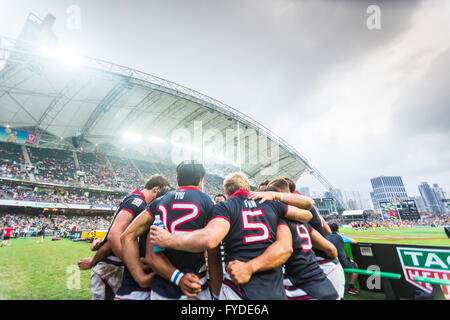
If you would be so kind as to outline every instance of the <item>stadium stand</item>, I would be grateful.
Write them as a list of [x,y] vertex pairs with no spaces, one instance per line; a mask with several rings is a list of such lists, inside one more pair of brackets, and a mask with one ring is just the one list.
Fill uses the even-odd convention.
[[18,144],[0,142],[0,176],[7,178],[23,179],[28,179],[28,175],[26,171],[25,163],[21,148]]
[[11,200],[17,200],[41,202],[63,203],[72,204],[81,204],[100,205],[115,206],[123,197],[125,193],[109,193],[92,190],[59,188],[51,189],[42,187],[36,187],[14,186],[0,185],[0,199]]
[[[21,146],[17,144],[0,142],[0,178],[7,178],[8,184],[3,181],[0,185],[0,199],[46,202],[77,204],[106,205],[114,206],[128,192],[136,188],[142,188],[149,177],[154,174],[161,174],[167,177],[173,187],[177,186],[175,165],[138,160],[99,153],[76,152],[79,167],[76,166],[76,162],[72,151],[59,149],[39,148],[28,146],[24,147],[31,163],[27,163]],[[204,191],[211,196],[218,192],[222,192],[222,186],[223,176],[208,173],[205,178]],[[213,168],[213,173],[224,172],[219,168]],[[21,180],[29,181],[30,183],[19,184]]]
[[139,187],[145,183],[144,179],[139,171],[132,163],[131,159],[122,158],[114,156],[109,156],[107,157],[110,162],[114,171],[116,179],[115,184],[115,188],[122,190],[131,190]]
[[77,152],[77,156],[79,161],[80,166],[79,171],[84,172],[81,175],[81,179],[87,187],[96,187],[108,189],[113,189],[117,188],[118,184],[115,180],[115,176],[111,169],[108,165],[107,159],[105,155],[98,153],[89,153]]
[[43,148],[35,148],[27,146],[26,148],[33,166],[35,167],[34,174],[37,181],[67,185],[72,185],[76,183],[76,177],[75,172],[76,170],[72,152],[71,151]]

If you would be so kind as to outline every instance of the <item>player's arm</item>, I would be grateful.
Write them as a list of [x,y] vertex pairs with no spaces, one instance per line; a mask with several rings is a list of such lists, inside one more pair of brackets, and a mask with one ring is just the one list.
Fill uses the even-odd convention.
[[339,234],[343,240],[345,242],[343,243],[348,243],[357,244],[358,242],[352,238],[346,236],[342,234]]
[[173,234],[166,230],[151,225],[150,232],[151,243],[161,247],[190,252],[202,252],[208,249],[212,249],[217,247],[222,239],[225,237],[229,230],[230,224],[228,220],[220,218],[212,218],[209,222],[203,229],[199,229],[185,234]]
[[320,218],[322,221],[324,232],[325,237],[326,237],[332,233],[330,228],[328,224],[322,216],[320,216]]
[[188,273],[184,274],[175,267],[166,256],[163,252],[154,252],[153,245],[147,240],[146,254],[146,258],[145,263],[149,265],[156,274],[169,281],[179,286],[182,292],[187,296],[192,298],[196,297],[199,292],[201,292],[201,282],[197,276],[192,273]]
[[217,298],[219,297],[222,284],[223,280],[223,270],[221,257],[220,250],[220,245],[215,248],[207,250],[208,260],[208,267],[210,278],[210,288],[212,296]]
[[280,266],[287,261],[293,252],[292,243],[292,235],[289,227],[285,224],[279,224],[277,228],[277,236],[276,241],[265,250],[263,254],[247,262],[242,262],[237,260],[231,261],[228,265],[226,270],[234,282],[238,284],[243,284],[248,282],[254,273],[269,270]]
[[285,214],[285,218],[296,221],[304,223],[308,222],[312,219],[313,215],[309,210],[312,208],[313,202],[308,202],[313,200],[307,197],[301,195],[289,193],[285,193],[275,192],[267,191],[269,192],[254,192],[250,194],[249,199],[256,200],[261,199],[258,203],[263,203],[266,201],[278,200],[286,204],[288,209]]
[[117,215],[111,228],[108,235],[107,239],[111,246],[113,252],[119,259],[123,260],[122,255],[122,246],[120,238],[122,234],[130,223],[133,217],[133,214],[125,210],[121,210]]
[[324,252],[329,258],[334,259],[338,257],[338,252],[335,246],[329,241],[322,236],[319,232],[312,228],[311,229],[310,234],[311,238],[311,242],[313,247]]
[[287,210],[285,214],[285,218],[296,221],[300,222],[305,223],[309,222],[312,218],[313,217],[312,213],[308,210],[299,208],[294,206],[288,205]]
[[122,259],[126,265],[136,282],[142,287],[146,287],[150,286],[154,275],[145,273],[141,262],[139,254],[138,237],[144,234],[153,222],[155,218],[146,210],[145,210],[135,218],[120,237],[120,240],[122,248]]
[[261,199],[259,203],[263,203],[268,200],[278,200],[283,202],[288,205],[296,207],[300,209],[311,210],[314,204],[315,204],[314,200],[308,197],[294,193],[286,193],[267,191],[261,192],[253,192],[249,195],[249,199],[256,200]]
[[87,270],[92,268],[99,262],[113,253],[109,242],[107,241],[99,248],[97,250],[93,258],[87,258],[81,259],[78,263],[79,268],[82,270]]
[[97,239],[93,239],[95,240],[91,243],[90,248],[91,251],[97,251],[102,245],[103,241],[104,240],[99,238]]

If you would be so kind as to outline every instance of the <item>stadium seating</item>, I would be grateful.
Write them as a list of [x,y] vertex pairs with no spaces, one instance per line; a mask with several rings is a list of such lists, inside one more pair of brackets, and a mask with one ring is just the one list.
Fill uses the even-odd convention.
[[89,187],[97,187],[108,189],[115,189],[116,185],[115,178],[114,174],[108,164],[106,156],[102,154],[98,153],[89,153],[77,152],[77,155],[80,167],[79,170],[85,173],[84,180],[85,185]]
[[25,163],[22,151],[20,145],[9,143],[0,142],[0,175],[7,178],[24,179],[29,179],[28,175],[26,171]]
[[132,164],[132,160],[113,156],[107,156],[113,168],[116,177],[115,182],[115,188],[122,190],[132,190],[136,188],[141,188],[146,183],[137,168]]
[[[137,160],[98,153],[77,152],[79,168],[76,167],[73,151],[47,148],[38,148],[31,146],[25,146],[34,170],[30,171],[35,175],[28,174],[29,164],[25,161],[22,147],[16,144],[0,142],[0,177],[14,179],[27,180],[39,183],[54,184],[72,188],[48,189],[40,187],[35,190],[29,187],[3,187],[0,191],[0,198],[9,199],[37,201],[111,205],[122,198],[124,194],[136,188],[143,188],[148,178],[154,174],[162,174],[170,181],[172,188],[177,186],[175,165],[168,163],[159,163],[141,160]],[[220,172],[226,173],[225,168],[217,167],[207,169],[207,174],[204,181],[203,191],[212,196],[219,192],[223,192],[222,187],[223,177],[216,174]],[[105,189],[102,194],[98,189]]]
[[75,174],[76,170],[72,152],[71,151],[45,148],[36,148],[27,146],[27,150],[31,161],[35,168],[35,177],[37,181],[67,185],[72,185],[77,182]]

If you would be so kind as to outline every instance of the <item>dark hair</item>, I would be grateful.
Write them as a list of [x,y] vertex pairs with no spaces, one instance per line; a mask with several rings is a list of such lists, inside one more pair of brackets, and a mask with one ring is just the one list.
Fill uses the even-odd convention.
[[197,186],[206,173],[204,166],[200,163],[193,160],[185,160],[179,164],[176,168],[177,176],[177,180],[178,186]]
[[332,232],[338,232],[339,230],[339,225],[337,223],[333,222],[334,223],[330,223],[329,226]]
[[152,175],[146,183],[145,185],[145,189],[150,190],[155,187],[158,187],[158,185],[161,189],[166,188],[170,186],[170,182],[163,176],[159,174],[154,174],[156,175]]
[[257,191],[261,191],[261,187],[263,186],[267,186],[270,182],[270,180],[265,180],[261,182],[258,186],[256,190]]
[[286,190],[290,190],[289,188],[289,184],[287,180],[283,178],[277,178],[273,180],[268,184],[268,188],[270,187],[274,187],[279,190],[285,191]]
[[265,189],[263,190],[266,191],[279,192],[277,188],[274,186],[269,186]]
[[291,179],[287,177],[282,177],[288,182],[289,186],[289,189],[291,193],[295,192],[296,188],[296,183]]
[[219,193],[214,196],[214,200],[218,197],[222,197],[226,200],[227,199],[225,195],[220,193]]

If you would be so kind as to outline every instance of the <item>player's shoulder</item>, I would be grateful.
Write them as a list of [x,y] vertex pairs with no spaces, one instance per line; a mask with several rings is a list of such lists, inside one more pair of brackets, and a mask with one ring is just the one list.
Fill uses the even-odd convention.
[[[271,201],[266,201],[262,204],[259,205],[264,208],[271,208],[273,211],[278,212],[281,210],[286,210],[287,206],[287,205],[280,201],[276,200],[269,200]],[[258,200],[257,203],[259,203]]]
[[213,202],[214,204],[214,202],[209,195],[204,192],[199,190],[199,197],[200,197],[206,201],[211,202]]
[[140,195],[138,194],[128,194],[123,200],[120,205],[121,209],[121,210],[125,209],[133,211],[135,214],[137,210],[143,210],[146,206],[147,205],[144,198]]

